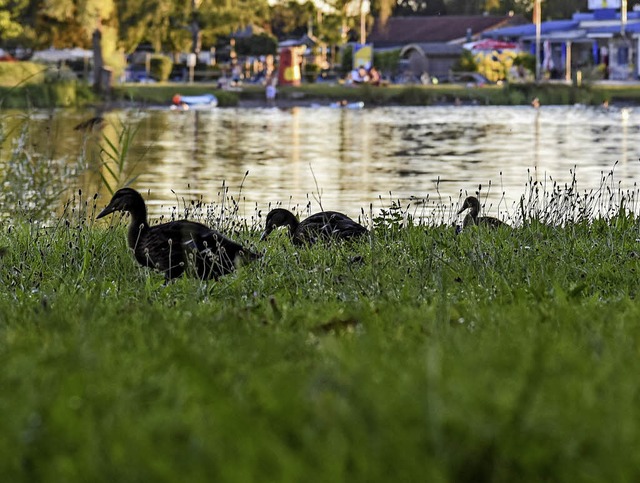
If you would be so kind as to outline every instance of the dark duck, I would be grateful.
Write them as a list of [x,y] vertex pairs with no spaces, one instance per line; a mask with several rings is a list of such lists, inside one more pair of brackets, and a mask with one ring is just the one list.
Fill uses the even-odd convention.
[[271,210],[267,215],[265,228],[260,240],[266,239],[269,234],[278,227],[287,226],[291,240],[296,245],[312,244],[320,240],[326,241],[335,240],[347,240],[359,237],[369,233],[366,228],[342,213],[331,211],[324,211],[312,215],[302,221],[298,221],[295,215],[286,209],[279,208]]
[[117,211],[128,212],[132,216],[128,231],[128,244],[139,264],[155,269],[163,273],[167,281],[179,277],[186,272],[201,279],[215,279],[234,270],[237,262],[257,259],[260,255],[253,253],[234,241],[203,224],[191,221],[181,220],[150,226],[147,220],[147,212],[145,203],[140,193],[130,188],[123,188],[116,192],[108,205],[97,215],[98,219]]
[[480,203],[477,197],[469,196],[465,200],[461,208],[458,212],[459,215],[468,209],[469,210],[463,221],[463,229],[473,225],[494,228],[505,227],[509,225],[496,218],[485,216],[478,216],[480,211]]

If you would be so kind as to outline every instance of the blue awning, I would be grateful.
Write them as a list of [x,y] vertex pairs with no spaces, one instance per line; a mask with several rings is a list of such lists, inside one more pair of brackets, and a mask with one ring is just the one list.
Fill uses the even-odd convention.
[[[521,25],[496,29],[483,33],[483,37],[496,38],[516,38],[535,35],[535,23]],[[580,22],[573,20],[554,20],[541,23],[541,33],[543,34],[558,31],[566,31],[578,28]]]
[[[588,34],[617,34],[621,32],[621,25],[609,25],[607,26],[602,26],[592,27],[588,28]],[[632,23],[627,23],[625,29],[626,33],[640,33],[640,22],[636,22]]]

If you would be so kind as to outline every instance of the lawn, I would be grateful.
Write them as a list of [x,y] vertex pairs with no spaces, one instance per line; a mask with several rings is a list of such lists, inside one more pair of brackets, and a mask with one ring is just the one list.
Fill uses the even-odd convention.
[[[0,262],[0,473],[2,481],[120,481],[292,481],[496,481],[638,481],[640,477],[640,378],[640,307],[637,303],[640,225],[634,194],[602,190],[587,197],[569,189],[541,194],[531,185],[509,230],[467,229],[457,236],[449,221],[453,206],[441,207],[440,216],[420,221],[399,205],[363,222],[372,227],[371,237],[358,243],[294,248],[282,231],[259,242],[262,217],[254,225],[231,215],[220,230],[264,253],[263,258],[214,283],[185,278],[165,285],[163,277],[137,265],[125,245],[125,220],[94,221],[95,215],[108,201],[76,193],[61,218],[43,222],[15,215],[3,224],[0,243],[7,250]],[[221,206],[196,207],[188,216],[214,224]]]

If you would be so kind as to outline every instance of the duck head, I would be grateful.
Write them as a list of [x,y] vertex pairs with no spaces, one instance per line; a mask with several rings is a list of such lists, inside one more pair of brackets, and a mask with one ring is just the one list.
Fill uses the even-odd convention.
[[97,215],[96,220],[117,211],[129,212],[135,215],[146,217],[146,209],[144,201],[141,195],[136,190],[129,188],[123,188],[116,192],[107,206]]
[[288,226],[291,235],[299,223],[295,215],[286,209],[277,208],[272,210],[268,213],[266,218],[265,229],[260,238],[262,240],[266,239],[271,232],[278,227],[284,226]]
[[466,210],[471,208],[471,213],[478,214],[480,210],[480,203],[477,198],[473,196],[468,196],[465,200],[462,206],[456,214],[460,214]]

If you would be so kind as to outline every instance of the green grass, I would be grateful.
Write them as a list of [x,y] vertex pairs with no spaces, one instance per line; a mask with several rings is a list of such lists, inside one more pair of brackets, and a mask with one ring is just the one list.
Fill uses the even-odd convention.
[[[96,212],[108,201],[76,194],[61,217],[45,223],[21,218],[19,212],[3,224],[0,243],[9,250],[0,261],[0,472],[2,481],[292,481],[637,481],[640,477],[640,420],[638,413],[640,390],[640,307],[637,303],[640,225],[633,196],[603,189],[585,198],[568,188],[540,194],[532,184],[524,195],[521,213],[508,220],[516,229],[490,232],[473,228],[456,237],[452,226],[433,219],[419,223],[397,206],[374,220],[372,238],[355,244],[295,249],[280,231],[266,242],[258,242],[261,218],[246,222],[237,218],[235,204],[187,206],[189,217],[213,224],[225,211],[225,233],[266,253],[263,258],[214,283],[182,278],[165,286],[163,277],[137,266],[125,245],[125,225],[93,222]],[[440,207],[443,218],[454,207]]]
[[[298,87],[279,86],[277,100],[303,104],[314,102],[330,102],[346,99],[350,101],[363,101],[369,106],[392,105],[431,105],[441,103],[463,102],[484,105],[527,105],[537,96],[543,105],[564,105],[578,103],[589,105],[599,105],[605,100],[617,102],[636,102],[640,97],[640,87],[628,86],[621,88],[617,86],[585,85],[581,87],[561,84],[515,84],[502,86],[492,85],[477,87],[450,84],[430,85],[392,85],[379,87],[320,84],[304,84]],[[236,91],[230,92],[217,89],[215,84],[157,83],[159,84],[127,84],[114,86],[114,96],[117,100],[151,104],[168,104],[174,94],[193,95],[213,92],[218,96],[220,107],[232,107],[243,101],[264,101],[265,97],[264,86],[246,84]]]
[[[188,95],[199,95],[203,94],[214,93],[218,99],[218,105],[221,107],[232,107],[238,105],[238,94],[235,92],[228,92],[217,88],[216,84],[210,83],[184,84],[186,83],[164,82],[166,83],[142,84],[128,83],[113,86],[113,94],[114,98],[120,101],[132,102],[138,104],[163,105],[169,106],[175,94]],[[262,98],[264,98],[264,89],[262,89]]]

